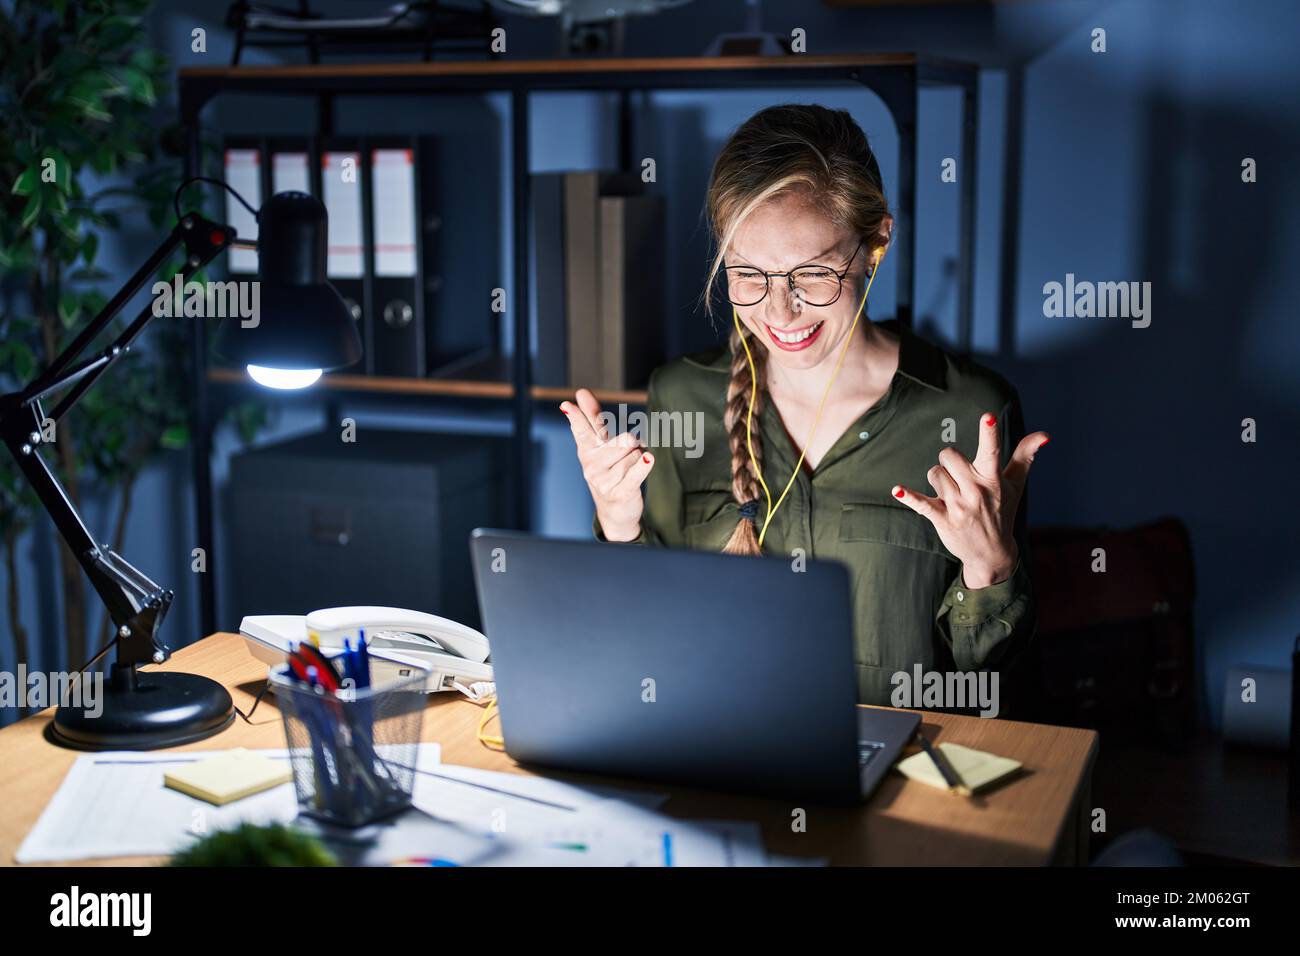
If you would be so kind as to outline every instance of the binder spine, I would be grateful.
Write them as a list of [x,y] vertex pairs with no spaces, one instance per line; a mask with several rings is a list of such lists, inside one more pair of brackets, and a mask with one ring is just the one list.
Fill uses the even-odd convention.
[[366,153],[371,172],[368,178],[370,193],[370,269],[374,302],[370,325],[374,375],[422,378],[426,372],[423,263],[419,259],[421,221],[417,183],[420,157],[418,140],[407,138],[399,141],[375,140],[368,143]]
[[[329,137],[319,140],[315,151],[318,158],[313,162],[320,196],[326,205],[330,222],[329,254],[327,264],[327,277],[339,292],[359,325],[365,354],[364,361],[351,371],[370,374],[372,367],[372,351],[368,317],[372,314],[368,284],[369,268],[367,264],[368,200],[366,193],[368,173],[363,159],[364,153],[360,141]],[[349,157],[354,161],[352,182],[345,181],[343,162]]]

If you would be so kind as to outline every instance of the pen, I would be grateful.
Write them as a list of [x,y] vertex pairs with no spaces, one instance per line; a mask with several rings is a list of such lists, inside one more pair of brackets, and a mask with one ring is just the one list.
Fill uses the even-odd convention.
[[340,675],[333,662],[318,649],[310,645],[304,644],[299,646],[296,653],[306,664],[314,665],[317,677],[317,682],[327,691],[333,692],[338,690],[341,684]]
[[968,788],[944,755],[934,748],[923,734],[918,730],[917,734],[922,748],[930,758],[942,776],[950,791],[959,795],[967,797],[972,796],[972,791]]
[[342,663],[344,680],[351,682],[346,685],[354,689],[359,688],[359,680],[357,676],[357,656],[349,638],[344,638],[343,644]]
[[366,688],[370,687],[370,667],[368,647],[365,637],[364,629],[359,629],[357,650],[358,660],[358,686]]

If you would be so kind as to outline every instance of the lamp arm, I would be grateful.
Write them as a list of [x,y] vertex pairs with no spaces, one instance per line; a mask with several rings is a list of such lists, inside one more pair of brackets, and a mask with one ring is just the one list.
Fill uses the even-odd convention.
[[[22,421],[7,416],[0,422],[4,441],[62,537],[69,547],[109,613],[117,632],[119,663],[144,663],[166,659],[168,650],[157,641],[157,631],[173,599],[173,592],[157,585],[106,546],[96,542],[61,484],[30,441],[31,435],[22,435]],[[32,419],[32,434],[40,435],[36,409]]]
[[116,315],[140,290],[179,246],[184,245],[186,253],[186,267],[192,271],[203,267],[232,243],[236,236],[233,228],[207,219],[193,212],[183,216],[164,241],[81,332],[19,396],[23,405],[74,384],[73,389],[56,408],[52,416],[56,422],[113,362],[130,347],[131,343],[153,318],[152,302],[146,304],[135,320],[107,346],[89,360],[70,368],[71,363],[110,325]]
[[129,665],[165,661],[169,650],[158,640],[158,631],[173,599],[173,591],[161,587],[105,545],[97,544],[60,482],[38,453],[47,419],[40,404],[43,397],[71,387],[50,416],[56,422],[129,346],[153,317],[152,301],[145,306],[135,320],[104,349],[79,365],[71,365],[155,273],[180,244],[186,247],[186,268],[201,269],[235,239],[234,229],[192,213],[185,215],[160,246],[47,369],[23,390],[0,396],[0,436],[98,594],[117,630],[118,664]]

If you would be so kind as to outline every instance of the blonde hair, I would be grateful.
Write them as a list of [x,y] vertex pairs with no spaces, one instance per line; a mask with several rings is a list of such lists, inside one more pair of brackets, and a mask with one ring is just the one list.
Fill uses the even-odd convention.
[[[707,307],[712,311],[712,290],[737,230],[753,211],[766,202],[797,191],[804,193],[836,226],[845,227],[858,236],[874,240],[889,212],[877,163],[864,133],[848,112],[815,105],[780,105],[761,110],[738,128],[724,146],[713,166],[706,209],[717,249],[710,268],[705,294]],[[762,447],[757,425],[765,390],[766,348],[750,342],[757,390],[739,331],[733,329],[730,336],[731,361],[724,419],[731,451],[732,493],[741,506],[758,499],[761,488]],[[754,520],[743,516],[722,550],[735,554],[759,554],[760,549]],[[752,431],[747,437],[746,425],[751,390],[755,390]]]

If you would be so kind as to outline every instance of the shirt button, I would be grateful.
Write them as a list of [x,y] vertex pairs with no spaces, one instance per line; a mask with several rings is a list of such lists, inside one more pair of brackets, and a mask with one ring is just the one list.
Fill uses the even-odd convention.
[[955,595],[956,599],[960,602],[964,601],[964,591],[958,590]]
[[859,433],[859,438],[864,441],[869,439],[870,435],[869,431],[863,431]]

